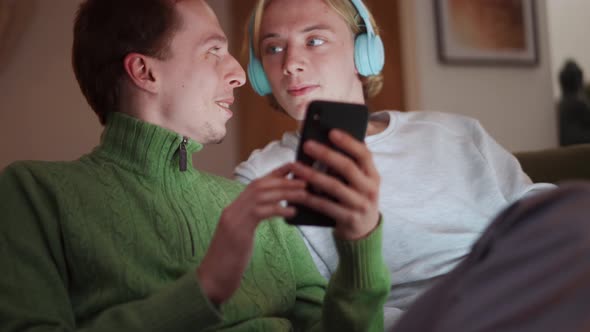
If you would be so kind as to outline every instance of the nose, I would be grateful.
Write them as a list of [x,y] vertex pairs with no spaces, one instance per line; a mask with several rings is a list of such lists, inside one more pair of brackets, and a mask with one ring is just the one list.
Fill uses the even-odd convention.
[[286,76],[296,75],[297,74],[304,71],[305,66],[305,62],[303,57],[292,47],[288,47],[285,51],[285,57],[283,65],[283,74]]
[[228,74],[225,76],[229,86],[233,88],[237,88],[244,85],[246,81],[246,75],[244,70],[239,63],[233,56],[229,56],[230,60]]

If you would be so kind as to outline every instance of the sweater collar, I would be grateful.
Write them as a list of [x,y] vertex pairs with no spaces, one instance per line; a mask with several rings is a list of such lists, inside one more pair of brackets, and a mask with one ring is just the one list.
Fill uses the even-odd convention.
[[[187,172],[194,172],[192,160],[192,154],[199,151],[203,148],[202,144],[196,142],[177,133],[156,125],[142,121],[134,117],[118,112],[113,112],[109,116],[104,130],[101,137],[101,142],[96,152],[107,157],[136,172],[147,175],[161,176],[166,173],[173,172],[181,173],[181,162],[184,158]],[[186,148],[186,158],[181,157]]]

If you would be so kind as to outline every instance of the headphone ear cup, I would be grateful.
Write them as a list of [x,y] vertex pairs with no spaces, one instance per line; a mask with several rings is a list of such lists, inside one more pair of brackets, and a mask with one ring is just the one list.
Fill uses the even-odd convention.
[[360,75],[363,76],[370,76],[379,74],[382,70],[384,65],[384,47],[381,38],[378,36],[369,37],[369,34],[364,33],[357,36],[355,40],[355,64]]
[[251,84],[255,92],[262,96],[270,94],[272,91],[271,87],[262,65],[260,61],[255,57],[251,55],[250,60],[248,67],[248,76]]

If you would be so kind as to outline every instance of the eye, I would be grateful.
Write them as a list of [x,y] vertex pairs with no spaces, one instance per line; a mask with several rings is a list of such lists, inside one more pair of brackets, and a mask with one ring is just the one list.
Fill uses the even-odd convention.
[[279,53],[283,51],[283,47],[278,45],[274,45],[270,44],[264,48],[264,53],[270,55]]
[[312,47],[323,45],[325,42],[325,40],[320,38],[312,38],[308,40],[307,43],[308,46],[314,46]]
[[218,56],[218,58],[221,54],[222,48],[219,46],[214,46],[208,50],[208,53],[213,54],[211,55]]

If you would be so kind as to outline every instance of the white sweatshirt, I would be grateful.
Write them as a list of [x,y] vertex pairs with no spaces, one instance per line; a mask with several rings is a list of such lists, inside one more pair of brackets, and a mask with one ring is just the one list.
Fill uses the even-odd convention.
[[[448,272],[469,252],[472,245],[495,216],[509,204],[532,192],[554,188],[549,184],[533,184],[528,176],[524,173],[515,157],[503,148],[490,137],[476,120],[464,116],[434,112],[408,112],[385,111],[371,114],[371,120],[390,122],[383,132],[366,138],[365,142],[373,154],[374,162],[381,176],[380,209],[384,217],[383,234],[383,252],[392,276],[392,289],[385,308],[386,325],[391,325],[408,306],[440,276]],[[235,169],[235,176],[240,181],[246,183],[264,175],[287,162],[294,161],[299,138],[298,134],[285,133],[280,141],[273,141],[261,150],[254,151],[249,158]],[[321,273],[328,279],[335,270],[338,258],[330,228],[303,226],[300,230]]]

